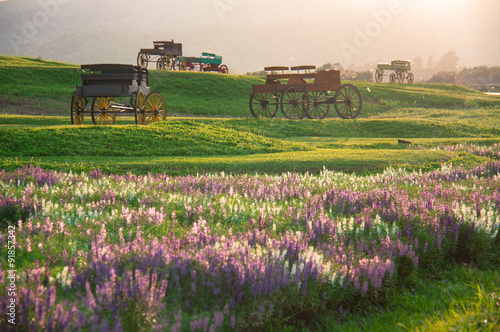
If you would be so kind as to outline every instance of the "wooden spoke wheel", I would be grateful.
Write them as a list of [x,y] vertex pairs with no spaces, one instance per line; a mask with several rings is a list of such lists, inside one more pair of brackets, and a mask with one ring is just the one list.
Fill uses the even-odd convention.
[[187,63],[185,59],[181,59],[178,63],[177,66],[178,70],[183,71],[185,71],[187,68]]
[[330,105],[327,101],[328,99],[328,93],[324,91],[313,91],[309,92],[309,96],[310,104],[308,109],[306,115],[309,119],[322,119],[326,117],[329,111]]
[[405,73],[403,72],[398,72],[397,75],[397,79],[398,83],[403,84],[404,82],[405,77]]
[[72,97],[71,104],[71,121],[72,125],[81,125],[83,124],[84,114],[84,108],[85,110],[87,104],[87,100],[83,97],[79,96],[75,92]]
[[113,125],[116,117],[116,112],[112,111],[112,107],[114,104],[114,97],[94,97],[91,109],[91,114],[92,122],[96,125]]
[[408,72],[407,79],[408,83],[413,84],[414,82],[414,74],[410,72],[409,74]]
[[157,70],[165,70],[166,68],[165,61],[164,57],[160,57],[160,59],[159,57],[156,63],[156,66]]
[[377,83],[382,83],[383,79],[384,71],[378,68],[377,69],[375,75],[375,79]]
[[390,83],[395,83],[396,81],[396,75],[395,73],[391,73],[390,76]]
[[144,111],[138,122],[139,125],[146,125],[158,122],[159,121],[164,121],[166,118],[166,107],[165,102],[163,98],[160,94],[155,92],[150,92],[145,100]]
[[146,54],[142,53],[139,53],[137,57],[137,65],[144,69],[146,69],[147,68],[150,56]]
[[201,67],[202,68],[200,60],[196,58],[192,57],[191,57],[187,59],[186,58],[186,62],[187,70],[192,71],[201,71]]
[[334,105],[337,113],[341,118],[346,119],[352,119],[356,118],[359,114],[361,110],[362,106],[362,98],[360,93],[358,89],[354,86],[350,84],[347,84],[340,87],[336,92],[334,99]]
[[250,100],[250,108],[252,115],[256,118],[274,118],[278,110],[278,98],[275,94],[269,93],[258,93],[256,94],[252,94]]
[[174,61],[175,61],[174,57],[171,53],[167,53],[162,57],[164,60],[164,70],[174,70]]
[[284,116],[289,119],[302,119],[305,117],[309,107],[309,101],[308,94],[305,89],[300,86],[296,85],[292,85],[285,90],[282,95],[281,100],[281,109]]
[[226,65],[222,64],[224,65],[219,66],[219,72],[223,74],[227,74],[229,73],[229,69],[228,69],[227,65]]
[[135,98],[134,110],[135,122],[137,124],[143,124],[145,121],[145,97],[142,91],[139,90],[136,95]]

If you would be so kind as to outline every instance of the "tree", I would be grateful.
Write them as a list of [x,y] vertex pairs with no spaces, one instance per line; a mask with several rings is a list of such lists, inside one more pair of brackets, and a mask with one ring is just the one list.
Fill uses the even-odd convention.
[[440,60],[439,60],[437,64],[437,68],[441,71],[456,71],[458,66],[459,59],[457,55],[456,51],[452,50],[442,56]]

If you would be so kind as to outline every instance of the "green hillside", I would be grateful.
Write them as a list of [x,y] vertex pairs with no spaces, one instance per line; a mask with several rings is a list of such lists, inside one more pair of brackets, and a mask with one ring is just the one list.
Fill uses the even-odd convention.
[[[65,116],[69,113],[68,106],[75,87],[80,84],[80,76],[78,66],[29,58],[0,56],[0,105],[3,113],[12,113]],[[166,100],[169,116],[190,116],[251,117],[248,105],[252,84],[263,84],[263,79],[254,77],[216,74],[210,73],[173,72],[150,70],[150,84],[153,90],[162,94]],[[360,118],[393,116],[404,117],[404,113],[410,113],[421,110],[430,111],[428,118],[434,118],[434,110],[476,110],[480,108],[498,107],[498,97],[489,96],[473,90],[458,86],[436,85],[421,85],[377,84],[357,82],[350,82],[357,86],[363,95],[364,103]],[[332,106],[329,117],[338,118]]]

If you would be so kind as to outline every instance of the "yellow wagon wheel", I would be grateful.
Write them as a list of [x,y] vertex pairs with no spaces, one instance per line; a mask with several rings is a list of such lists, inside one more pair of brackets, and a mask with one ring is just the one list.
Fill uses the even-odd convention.
[[171,53],[167,53],[163,56],[164,62],[164,70],[173,70],[174,68],[174,58],[172,54]]
[[156,66],[157,70],[165,70],[166,68],[165,69],[166,65],[165,67],[165,61],[164,57],[159,57],[156,63]]
[[148,63],[150,56],[147,54],[143,53],[139,53],[137,57],[137,65],[144,69],[146,69],[148,65]]
[[166,107],[165,102],[163,98],[160,94],[155,92],[152,92],[147,95],[145,102],[145,105],[143,115],[138,123],[140,125],[146,125],[166,120]]
[[139,90],[136,96],[135,101],[134,114],[135,112],[135,120],[136,124],[143,125],[145,122],[145,98],[143,92]]
[[113,125],[115,121],[116,113],[112,109],[114,102],[114,97],[95,97],[92,104],[91,110],[91,114],[92,122],[96,125]]
[[71,106],[71,123],[74,125],[82,125],[84,117],[84,113],[83,113],[87,103],[87,101],[84,97],[80,96],[78,96],[75,91],[72,97]]
[[185,59],[181,59],[179,62],[179,70],[184,71],[187,69],[187,63]]

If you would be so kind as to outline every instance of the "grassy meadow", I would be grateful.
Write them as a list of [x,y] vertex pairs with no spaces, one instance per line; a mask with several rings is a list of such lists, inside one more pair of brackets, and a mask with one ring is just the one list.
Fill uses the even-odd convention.
[[[131,116],[118,116],[114,126],[94,126],[86,114],[83,126],[71,126],[70,98],[80,81],[79,66],[30,58],[0,56],[0,256],[0,280],[7,281],[9,257],[18,272],[16,322],[18,330],[97,330],[248,331],[499,331],[500,319],[500,98],[458,86],[422,84],[405,85],[350,82],[360,89],[364,102],[360,116],[354,120],[340,120],[332,106],[327,119],[290,121],[279,115],[274,119],[253,119],[248,108],[251,85],[265,82],[261,78],[223,74],[150,71],[150,86],[165,97],[168,120],[149,126],[136,126]],[[8,294],[5,287],[0,290],[1,309],[7,308]],[[0,327],[9,326],[8,317],[2,313]],[[15,258],[7,248],[15,237]]]

